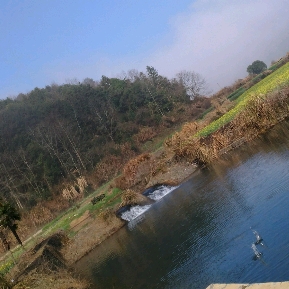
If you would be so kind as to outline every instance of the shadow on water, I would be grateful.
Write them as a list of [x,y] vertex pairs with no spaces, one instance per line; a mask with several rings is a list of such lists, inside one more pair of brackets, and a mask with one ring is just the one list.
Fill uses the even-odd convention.
[[[205,288],[212,283],[245,283],[289,280],[289,245],[289,209],[289,165],[289,131],[288,122],[253,142],[225,156],[215,165],[199,171],[189,180],[154,204],[137,220],[132,228],[128,226],[119,231],[78,262],[75,267],[79,273],[91,279],[96,288]],[[254,262],[252,244],[257,241],[250,228],[259,231],[266,242],[267,248],[257,244],[256,249],[262,253]]]

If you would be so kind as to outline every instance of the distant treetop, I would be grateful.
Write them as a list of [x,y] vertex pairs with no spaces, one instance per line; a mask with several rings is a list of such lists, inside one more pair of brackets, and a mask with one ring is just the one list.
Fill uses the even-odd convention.
[[259,74],[267,69],[267,66],[263,61],[257,60],[252,63],[252,64],[247,67],[247,72],[250,74]]

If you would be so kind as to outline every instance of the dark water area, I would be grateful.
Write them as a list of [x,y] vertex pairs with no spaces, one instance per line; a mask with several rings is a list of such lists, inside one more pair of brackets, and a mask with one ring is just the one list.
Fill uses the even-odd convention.
[[[75,267],[78,272],[93,282],[92,288],[195,288],[202,289],[213,283],[245,283],[289,281],[289,127],[286,123],[277,127],[261,138],[229,154],[212,167],[197,171],[189,180],[154,204],[147,210],[134,227],[124,227],[78,262]],[[263,253],[260,259],[254,260],[254,253],[251,246],[256,239],[250,227],[258,231],[264,240],[265,246],[257,245],[258,250]]]

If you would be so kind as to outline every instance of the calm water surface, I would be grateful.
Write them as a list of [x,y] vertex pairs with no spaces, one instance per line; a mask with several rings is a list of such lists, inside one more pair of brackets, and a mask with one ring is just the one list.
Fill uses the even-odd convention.
[[[133,227],[126,226],[79,261],[76,265],[76,270],[93,282],[92,288],[195,288],[202,289],[213,283],[247,283],[289,280],[289,146],[288,127],[284,125],[276,128],[261,140],[236,151],[213,167],[196,172],[191,179],[160,200],[141,216],[141,221]],[[253,260],[254,255],[251,245],[256,239],[250,228],[251,227],[258,231],[263,238],[266,246],[257,245],[258,250],[263,253],[261,259]]]

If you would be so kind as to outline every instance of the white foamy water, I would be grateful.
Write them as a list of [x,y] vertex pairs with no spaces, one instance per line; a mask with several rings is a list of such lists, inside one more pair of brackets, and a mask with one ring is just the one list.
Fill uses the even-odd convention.
[[[132,228],[138,223],[137,221],[139,216],[140,216],[152,206],[150,205],[141,206],[137,205],[132,207],[128,210],[123,213],[122,212],[121,218],[131,223]],[[148,195],[146,196],[149,198],[153,200],[157,201],[163,198],[163,197],[171,192],[177,188],[177,186],[169,186],[171,187],[165,186],[160,186],[160,187]]]
[[131,209],[127,211],[123,213],[122,212],[121,218],[129,222],[133,220],[142,214],[146,211],[152,206],[150,205],[141,206],[137,205],[130,208]]
[[132,231],[136,226],[138,224],[144,220],[145,218],[145,214],[143,214],[139,216],[132,220],[128,222],[128,229]]
[[177,186],[172,186],[170,187],[166,186],[162,186],[160,187],[156,190],[149,194],[147,197],[156,201],[157,201],[163,198],[163,197],[171,192],[177,188]]

